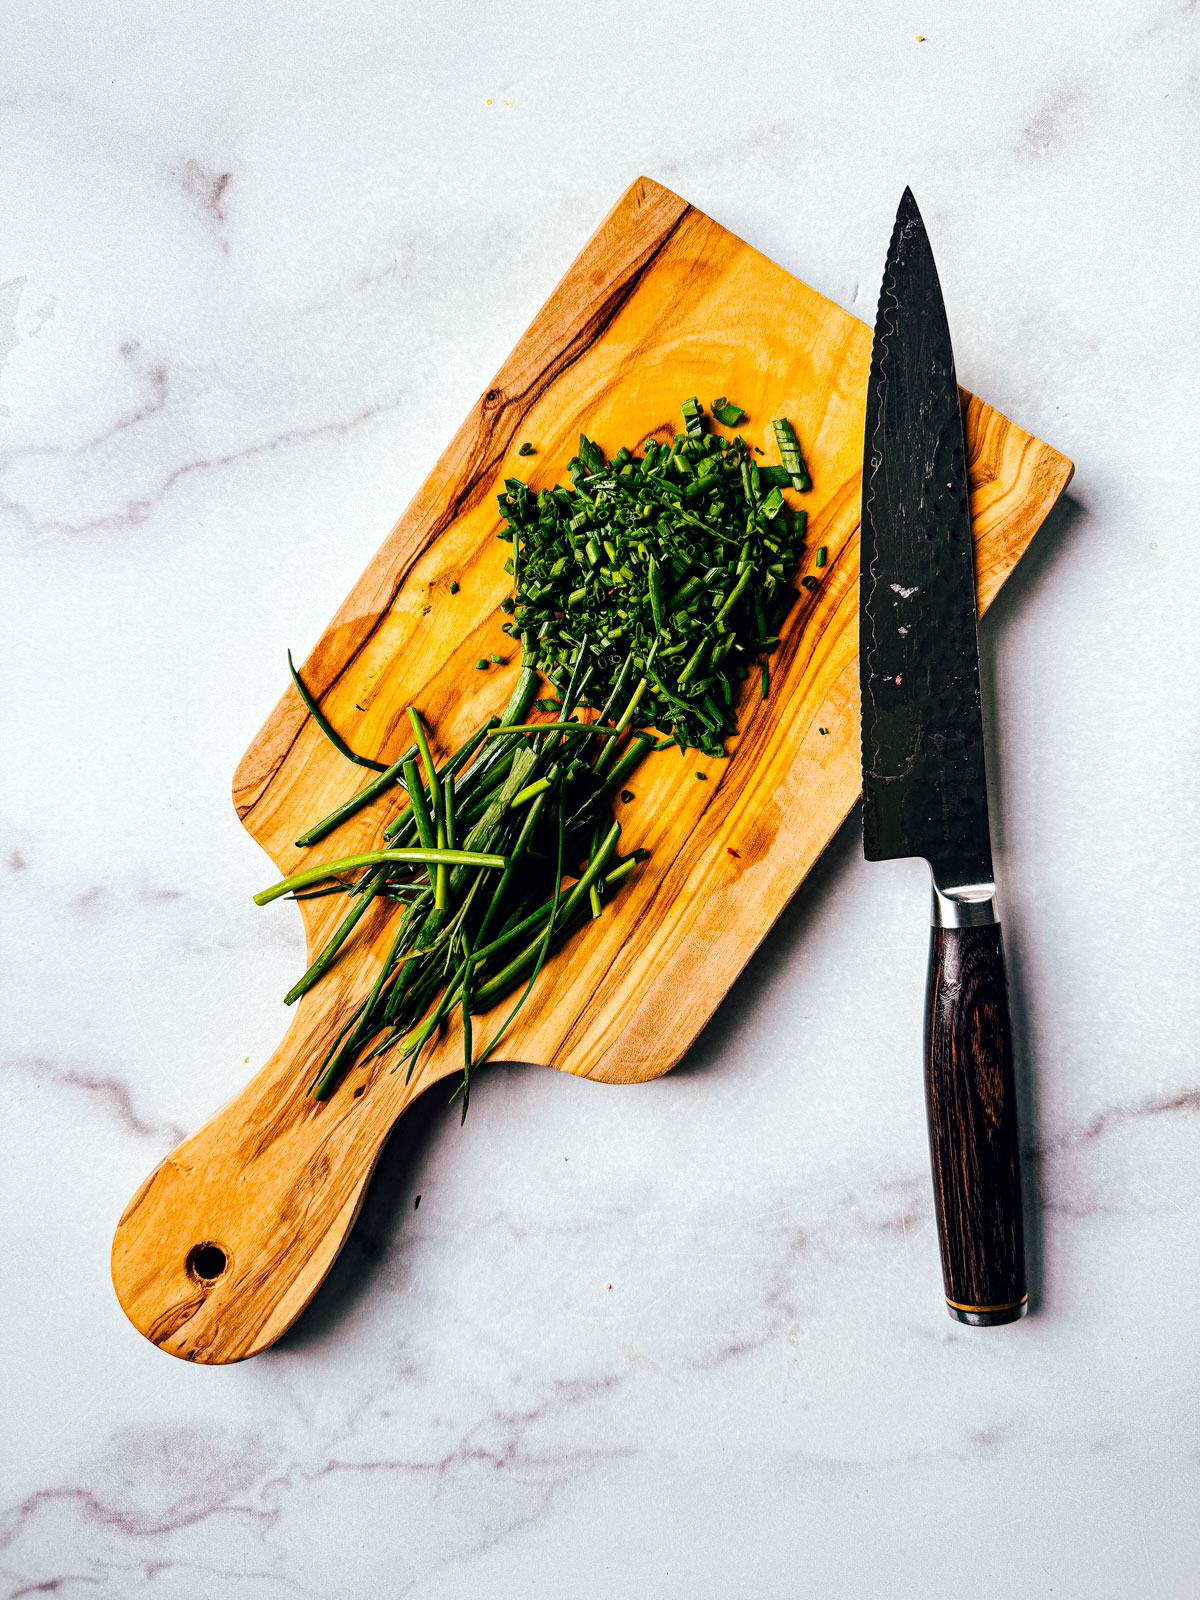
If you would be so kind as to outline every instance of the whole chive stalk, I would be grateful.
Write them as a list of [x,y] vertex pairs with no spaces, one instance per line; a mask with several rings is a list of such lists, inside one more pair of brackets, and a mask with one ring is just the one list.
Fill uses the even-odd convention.
[[384,863],[461,865],[502,870],[507,864],[507,857],[490,853],[459,850],[417,848],[365,852],[295,873],[253,896],[256,905],[264,905],[282,896],[341,873]]
[[384,864],[371,873],[365,891],[357,897],[355,903],[303,976],[285,995],[283,1002],[289,1006],[315,985],[333,963],[347,938],[374,900],[385,880],[388,868]]
[[[433,851],[436,847],[436,837],[426,798],[425,790],[420,778],[416,760],[412,759],[406,763],[404,770],[406,786],[409,796],[411,813],[421,847],[426,851]],[[428,873],[430,888],[436,893],[436,869],[430,865]]]
[[308,847],[318,842],[359,811],[371,803],[395,784],[402,782],[402,772],[405,765],[417,753],[414,746],[390,766],[384,769],[378,776],[320,821],[308,829],[294,840],[297,847]]
[[600,737],[617,737],[623,730],[619,728],[601,723],[587,723],[572,721],[510,725],[489,730],[492,736],[507,736],[511,734],[546,734],[554,732],[567,732],[579,735],[594,735]]
[[[447,842],[446,818],[442,787],[430,749],[424,724],[415,707],[409,706],[408,713],[425,770],[437,850],[444,854]],[[445,861],[437,861],[434,872],[435,910],[445,910],[447,905],[447,879]]]
[[354,763],[382,773],[387,770],[386,764],[357,754],[350,748],[326,719],[318,703],[309,691],[293,661],[289,649],[287,660],[293,681],[308,711],[327,740],[347,759]]

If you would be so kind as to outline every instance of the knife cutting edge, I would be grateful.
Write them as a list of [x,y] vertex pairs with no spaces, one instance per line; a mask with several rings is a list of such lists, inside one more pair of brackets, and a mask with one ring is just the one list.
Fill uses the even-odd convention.
[[1008,1002],[989,833],[978,659],[974,556],[968,502],[965,441],[949,331],[932,249],[912,192],[906,188],[898,210],[881,289],[867,391],[862,498],[859,661],[862,708],[863,838],[868,861],[923,856],[931,867],[933,889],[931,946],[925,1017],[925,1085],[938,1230],[947,1308],[957,1321],[983,1327],[1013,1322],[1027,1310],[1018,1138]]

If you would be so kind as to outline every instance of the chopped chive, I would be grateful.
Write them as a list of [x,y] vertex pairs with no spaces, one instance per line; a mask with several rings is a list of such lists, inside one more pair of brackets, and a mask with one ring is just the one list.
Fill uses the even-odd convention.
[[524,441],[519,448],[518,454],[523,457],[529,456],[535,453],[535,448],[531,442]]
[[707,774],[701,771],[696,771],[693,775],[698,781],[707,781]]
[[747,414],[741,407],[728,401],[724,396],[712,401],[711,410],[713,417],[724,426],[736,426]]
[[486,670],[489,664],[486,658],[479,658],[476,663],[476,670]]
[[825,566],[827,562],[828,552],[827,546],[821,546],[816,550],[814,559],[816,568],[821,568]]
[[515,601],[510,597],[506,597],[501,603],[500,609],[504,612],[511,615],[515,610]]
[[490,661],[494,664],[505,664],[506,657],[496,654],[492,654],[490,657]]
[[623,803],[630,803],[635,797],[633,791],[626,789],[621,791],[620,797]]
[[788,472],[793,489],[803,492],[811,489],[811,479],[795,432],[790,422],[785,417],[773,420],[772,425],[782,462]]

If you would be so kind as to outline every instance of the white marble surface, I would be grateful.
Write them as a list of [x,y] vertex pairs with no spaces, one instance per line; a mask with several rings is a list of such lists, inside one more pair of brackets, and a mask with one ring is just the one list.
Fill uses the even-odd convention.
[[[0,524],[4,536],[5,1090],[1,1567],[5,1593],[163,1600],[350,1596],[857,1600],[861,1596],[1195,1597],[1200,1591],[1197,927],[1197,158],[1200,16],[1179,0],[955,6],[944,0],[739,5],[335,4],[48,3],[7,8],[0,62]],[[918,1074],[927,886],[919,864],[866,867],[848,824],[686,1064],[659,1083],[619,1090],[524,1067],[481,1078],[465,1129],[437,1103],[396,1142],[358,1233],[312,1311],[276,1350],[235,1369],[197,1370],[158,1354],[126,1325],[108,1283],[108,1243],[121,1206],[150,1165],[260,1064],[283,1030],[280,996],[302,959],[298,918],[249,904],[264,864],[228,804],[228,778],[280,686],[286,645],[304,652],[593,224],[638,171],[666,182],[842,304],[869,318],[899,189],[911,181],[935,238],[964,382],[1075,458],[1077,480],[983,630],[995,811],[1036,1196],[1037,1306],[1026,1324],[988,1334],[952,1326],[942,1310]]]

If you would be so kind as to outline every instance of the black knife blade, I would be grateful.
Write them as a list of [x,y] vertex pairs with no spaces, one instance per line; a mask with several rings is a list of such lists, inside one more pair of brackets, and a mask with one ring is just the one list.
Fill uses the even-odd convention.
[[978,661],[975,572],[968,499],[965,441],[949,329],[932,249],[912,192],[906,189],[898,210],[882,284],[869,374],[865,425],[861,535],[860,636],[864,853],[869,861],[919,855],[930,863],[933,880],[933,928],[926,1013],[926,1094],[940,1244],[948,1310],[957,1320],[983,1326],[1014,1321],[1026,1307],[1018,1143],[1007,998],[990,847]]
[[860,607],[860,668],[865,855],[871,861],[919,855],[930,861],[939,888],[988,883],[992,879],[976,631],[975,576],[967,492],[965,442],[949,331],[930,243],[911,191],[906,189],[897,216],[882,287],[869,379],[864,457]]

